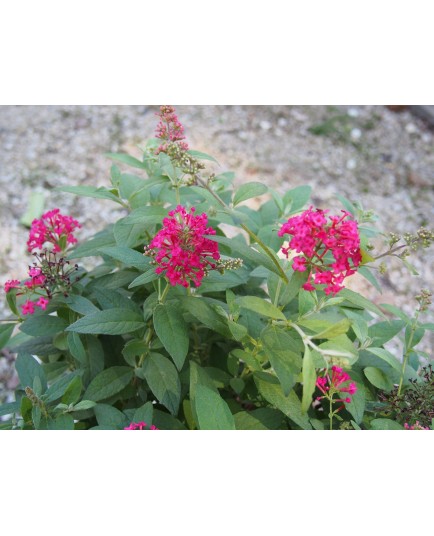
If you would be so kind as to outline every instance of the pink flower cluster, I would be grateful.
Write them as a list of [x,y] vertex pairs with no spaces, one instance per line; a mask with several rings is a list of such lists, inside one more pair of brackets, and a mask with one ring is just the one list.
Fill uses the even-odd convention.
[[[351,402],[351,396],[355,394],[357,390],[355,383],[351,381],[351,377],[339,367],[335,366],[332,366],[332,373],[331,378],[328,372],[322,377],[317,377],[316,385],[324,395],[316,398],[321,401],[324,397],[331,398],[337,392],[341,397],[346,396],[341,393],[349,395],[344,398],[332,399],[336,402],[344,402],[348,403]],[[351,382],[348,385],[343,385],[349,382]]]
[[430,428],[429,427],[425,427],[420,424],[419,421],[416,421],[414,425],[410,425],[407,423],[404,424],[404,429],[409,430],[430,430]]
[[159,146],[156,152],[157,156],[161,152],[167,153],[169,143],[174,143],[183,151],[187,151],[189,147],[185,141],[184,128],[175,113],[175,107],[166,105],[160,107],[160,113],[156,114],[161,118],[156,130],[156,137],[164,141],[164,143]]
[[[30,279],[21,282],[18,280],[12,280],[6,281],[4,288],[6,293],[10,292],[11,289],[18,289],[17,295],[23,294],[29,292],[36,292],[38,289],[45,290],[44,285],[45,287],[46,278],[43,274],[41,268],[35,267],[30,267],[28,272]],[[42,295],[37,301],[28,300],[23,304],[21,306],[23,315],[34,314],[36,306],[45,311],[50,301]]]
[[49,300],[43,297],[41,297],[36,301],[27,300],[23,305],[21,305],[23,315],[32,314],[34,314],[36,306],[41,308],[42,310],[46,310],[48,303],[49,305]]
[[325,218],[326,211],[311,207],[300,215],[291,218],[284,224],[278,232],[278,236],[291,235],[292,237],[287,248],[282,248],[282,252],[288,257],[291,249],[301,254],[293,259],[293,269],[300,272],[309,271],[308,281],[303,285],[304,290],[315,291],[314,285],[326,285],[325,294],[335,294],[344,288],[343,283],[345,278],[355,273],[361,261],[360,240],[357,222],[351,219],[351,214],[342,210],[343,216],[329,216],[329,221]]
[[[124,430],[143,430],[147,428],[145,427],[148,427],[147,423],[143,422],[136,423],[132,422],[131,422],[129,426],[124,428]],[[155,425],[151,425],[150,428],[150,430],[159,430]]]
[[54,209],[42,215],[41,219],[36,219],[32,222],[28,241],[27,242],[28,251],[31,252],[37,249],[43,249],[45,243],[49,243],[53,244],[53,250],[55,253],[65,250],[68,244],[73,244],[78,241],[73,235],[74,231],[82,226],[78,222],[78,221],[69,216],[65,216],[61,214],[59,209]]
[[159,231],[145,250],[146,253],[155,255],[156,273],[160,274],[164,271],[171,285],[181,285],[188,288],[190,280],[198,287],[209,269],[215,269],[216,265],[208,257],[214,260],[219,260],[220,256],[217,243],[205,237],[205,235],[215,235],[215,230],[207,226],[207,214],[196,215],[194,206],[188,213],[185,207],[179,205],[174,211],[169,212],[168,217],[163,219],[163,228]]

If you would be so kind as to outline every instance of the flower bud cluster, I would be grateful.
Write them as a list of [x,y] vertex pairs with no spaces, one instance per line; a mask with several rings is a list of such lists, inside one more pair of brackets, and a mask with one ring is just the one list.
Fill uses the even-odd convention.
[[160,107],[160,113],[156,114],[160,117],[160,122],[157,126],[156,133],[156,137],[164,142],[155,150],[155,155],[159,155],[160,153],[164,153],[168,155],[176,166],[180,168],[184,174],[189,176],[183,180],[185,185],[190,185],[195,184],[195,176],[200,170],[204,169],[204,165],[186,151],[190,148],[185,141],[184,126],[180,123],[173,106],[164,105]]

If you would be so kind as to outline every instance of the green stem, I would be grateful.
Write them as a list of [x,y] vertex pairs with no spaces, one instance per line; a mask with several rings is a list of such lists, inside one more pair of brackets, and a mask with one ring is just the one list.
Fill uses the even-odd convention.
[[177,205],[181,205],[181,201],[179,188],[179,184],[177,184],[173,187],[175,187],[175,191],[176,197]]
[[417,323],[420,311],[417,309],[415,316],[413,323],[412,323],[410,335],[408,342],[406,351],[403,358],[400,380],[397,394],[400,395],[402,389],[404,376],[410,353],[412,349],[412,344],[415,332],[417,328]]
[[279,278],[278,282],[275,296],[273,304],[277,307],[278,305],[280,294],[282,284],[282,280],[283,279]]
[[160,304],[164,304],[165,300],[170,289],[170,285],[171,284],[167,283],[165,288],[162,294],[159,298],[159,302]]
[[329,412],[330,426],[330,430],[333,430],[333,415],[332,406],[333,402],[331,396],[329,399]]

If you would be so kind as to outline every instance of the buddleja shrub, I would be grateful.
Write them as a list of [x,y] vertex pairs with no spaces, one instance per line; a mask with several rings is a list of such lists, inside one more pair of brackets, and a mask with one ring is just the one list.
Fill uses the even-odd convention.
[[[156,138],[148,141],[141,160],[122,154],[108,154],[113,160],[139,170],[137,175],[124,173],[114,164],[109,188],[67,187],[61,191],[115,202],[126,210],[122,218],[87,241],[78,241],[80,223],[54,208],[32,223],[27,248],[32,255],[26,281],[11,280],[5,283],[6,298],[13,316],[0,326],[0,344],[17,353],[16,368],[20,381],[15,401],[1,407],[4,429],[123,429],[134,430],[181,429],[426,429],[432,422],[432,377],[422,367],[430,357],[416,349],[426,330],[434,330],[434,325],[421,323],[420,316],[431,300],[427,290],[417,297],[419,306],[413,318],[392,306],[378,307],[346,286],[347,278],[357,273],[379,287],[371,268],[385,269],[377,260],[391,254],[405,261],[410,250],[430,244],[434,235],[423,229],[402,239],[391,234],[385,251],[375,254],[369,240],[377,234],[372,214],[342,198],[344,209],[338,215],[309,206],[310,188],[302,185],[283,194],[255,181],[234,189],[232,173],[208,174],[204,164],[215,165],[214,158],[188,148],[182,126],[171,106],[162,106]],[[397,357],[384,346],[394,338],[402,339],[403,355]],[[79,266],[81,258],[97,258],[90,272]],[[255,210],[245,201],[262,196],[263,204]]]

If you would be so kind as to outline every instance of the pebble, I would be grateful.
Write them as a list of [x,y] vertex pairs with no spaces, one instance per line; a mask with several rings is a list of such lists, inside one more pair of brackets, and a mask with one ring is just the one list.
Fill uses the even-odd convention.
[[346,164],[346,168],[349,170],[353,170],[356,169],[357,165],[357,161],[353,158],[347,160]]
[[405,127],[406,132],[410,134],[415,134],[418,130],[416,126],[412,123],[408,123]]
[[356,141],[360,140],[360,139],[362,135],[362,131],[358,128],[353,128],[355,129],[352,129],[350,134],[352,139],[352,140]]
[[261,129],[267,131],[271,129],[272,127],[272,123],[264,120],[265,121],[260,121],[259,125]]

